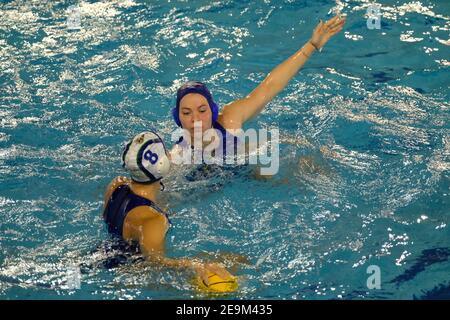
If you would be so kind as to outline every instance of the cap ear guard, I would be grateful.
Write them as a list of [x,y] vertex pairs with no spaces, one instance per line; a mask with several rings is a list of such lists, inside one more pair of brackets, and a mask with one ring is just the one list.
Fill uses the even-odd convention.
[[215,122],[218,120],[219,109],[218,105],[214,102],[210,103],[210,106],[212,114],[212,121]]
[[175,106],[172,110],[172,115],[174,120],[177,125],[177,126],[182,127],[179,117],[179,109],[176,107]]

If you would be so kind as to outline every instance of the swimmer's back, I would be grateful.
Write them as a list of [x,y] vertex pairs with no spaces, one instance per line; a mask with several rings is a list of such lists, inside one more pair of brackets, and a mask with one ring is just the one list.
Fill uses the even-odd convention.
[[[152,201],[142,197],[132,192],[130,187],[131,179],[122,176],[116,178],[108,185],[104,199],[104,209],[103,216],[110,232],[122,236],[123,239],[128,241],[131,240],[139,241],[140,229],[144,226],[153,230],[153,235],[155,239],[155,245],[163,240],[169,226],[169,221],[165,213]],[[133,203],[129,207],[129,201]],[[126,210],[127,206],[130,210]]]

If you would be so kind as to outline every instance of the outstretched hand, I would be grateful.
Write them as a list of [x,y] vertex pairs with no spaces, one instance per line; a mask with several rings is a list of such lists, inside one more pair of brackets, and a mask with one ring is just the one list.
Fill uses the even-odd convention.
[[336,34],[341,31],[345,23],[346,19],[345,17],[343,18],[338,15],[331,19],[326,22],[325,23],[321,20],[314,30],[312,36],[310,40],[311,44],[317,48],[317,49],[321,49],[330,38]]

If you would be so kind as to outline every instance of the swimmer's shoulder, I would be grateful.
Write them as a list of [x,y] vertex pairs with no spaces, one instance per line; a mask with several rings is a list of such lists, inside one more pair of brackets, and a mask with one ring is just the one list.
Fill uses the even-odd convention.
[[139,242],[145,239],[146,247],[159,251],[163,250],[163,244],[165,236],[170,226],[167,218],[159,213],[154,209],[148,206],[139,206],[129,211],[125,218],[123,226],[123,238],[126,240],[132,240]]
[[130,211],[125,219],[125,223],[130,223],[133,225],[138,226],[142,225],[150,219],[153,221],[158,221],[168,226],[168,221],[164,213],[157,210],[149,206],[140,206],[130,210]]
[[222,108],[222,112],[219,115],[217,121],[221,126],[227,130],[237,130],[242,129],[243,122],[242,117],[242,108],[244,108],[244,100],[236,100],[226,105]]
[[225,112],[229,110],[230,109],[228,109],[219,114],[217,123],[218,122],[224,129],[229,130],[237,130],[242,129],[242,125],[243,125],[242,121],[240,121],[240,117],[239,117],[231,112]]
[[[142,235],[142,227],[146,226],[150,228],[152,236],[159,236],[163,239],[170,225],[169,221],[165,214],[149,206],[139,206],[129,211],[125,218],[124,223],[123,235],[125,239],[134,239],[139,241]],[[146,230],[150,230],[147,227]]]
[[115,178],[114,178],[107,187],[104,196],[104,206],[106,206],[106,204],[110,198],[112,194],[115,190],[116,188],[122,185],[127,184],[131,182],[131,179],[127,177],[123,176],[119,176]]

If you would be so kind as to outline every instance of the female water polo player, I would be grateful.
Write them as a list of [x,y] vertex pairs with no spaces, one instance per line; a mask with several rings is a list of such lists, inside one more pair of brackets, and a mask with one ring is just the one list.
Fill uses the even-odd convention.
[[[214,102],[212,95],[208,89],[202,82],[190,81],[182,85],[177,92],[176,106],[172,111],[173,117],[177,125],[182,128],[190,135],[183,135],[171,151],[171,155],[178,155],[185,150],[193,149],[194,141],[194,127],[198,126],[198,131],[203,133],[212,128],[221,133],[223,138],[219,138],[220,151],[225,155],[227,146],[235,145],[237,140],[232,134],[233,130],[241,129],[244,123],[259,113],[277,94],[283,90],[312,54],[316,51],[320,51],[330,38],[342,30],[346,19],[336,16],[326,22],[320,22],[314,30],[312,36],[301,49],[271,71],[264,81],[257,86],[248,96],[225,105],[219,115],[219,106]],[[226,139],[226,133],[231,139]]]
[[167,214],[157,205],[157,199],[162,185],[161,179],[169,173],[170,163],[166,149],[160,137],[155,132],[144,132],[135,136],[126,146],[122,155],[122,165],[130,174],[130,178],[124,177],[117,177],[108,185],[104,198],[104,208],[103,217],[108,227],[109,232],[118,236],[130,243],[138,243],[142,253],[149,260],[168,267],[193,269],[204,283],[209,284],[208,275],[214,273],[223,278],[228,278],[232,276],[221,265],[213,263],[202,263],[193,259],[172,259],[164,256],[164,240],[170,224]]

